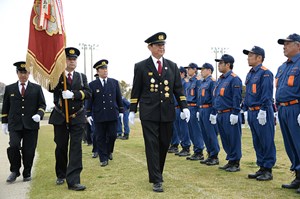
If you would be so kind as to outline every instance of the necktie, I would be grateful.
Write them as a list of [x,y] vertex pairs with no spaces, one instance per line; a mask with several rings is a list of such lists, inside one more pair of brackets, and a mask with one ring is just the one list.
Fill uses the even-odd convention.
[[71,75],[72,77],[71,73],[68,73],[68,75],[67,80],[70,85],[72,84],[72,79]]
[[105,79],[103,79],[103,90],[106,90],[107,83]]
[[157,61],[158,65],[158,72],[160,76],[162,72],[162,65],[160,60]]
[[25,92],[25,83],[21,83],[22,86],[21,91],[21,95],[24,96]]

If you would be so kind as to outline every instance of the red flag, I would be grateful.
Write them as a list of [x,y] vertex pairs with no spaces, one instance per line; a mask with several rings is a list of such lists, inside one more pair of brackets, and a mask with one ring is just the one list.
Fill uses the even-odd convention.
[[30,27],[28,47],[26,59],[26,66],[27,70],[31,71],[34,79],[42,86],[47,89],[52,88],[54,88],[57,84],[60,76],[65,69],[66,65],[66,58],[64,48],[65,50],[66,40],[64,27],[62,3],[61,0],[34,0],[34,4],[32,10],[30,20]]

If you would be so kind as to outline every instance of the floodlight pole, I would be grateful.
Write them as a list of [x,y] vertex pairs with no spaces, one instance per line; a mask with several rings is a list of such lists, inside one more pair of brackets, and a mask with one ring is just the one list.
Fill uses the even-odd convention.
[[[215,54],[215,59],[219,58],[218,57],[219,52],[220,53],[222,57],[223,53],[224,55],[225,53],[228,48],[220,47],[212,47],[211,49]],[[216,79],[217,81],[218,77],[218,64],[219,63],[215,62]]]

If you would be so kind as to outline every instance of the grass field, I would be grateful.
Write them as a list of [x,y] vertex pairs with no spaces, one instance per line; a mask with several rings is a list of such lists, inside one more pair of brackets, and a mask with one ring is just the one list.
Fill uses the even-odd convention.
[[[69,191],[66,184],[59,186],[54,183],[56,179],[54,166],[55,162],[54,152],[55,146],[53,139],[53,127],[48,125],[42,127],[39,134],[38,150],[38,157],[32,182],[32,187],[29,194],[31,199],[51,198],[52,199],[74,199],[85,198],[83,199],[122,198],[197,198],[250,198],[270,198],[274,199],[279,198],[292,198],[299,197],[300,195],[295,193],[295,190],[286,190],[281,188],[281,184],[290,182],[294,177],[289,171],[290,163],[285,152],[280,130],[276,131],[277,160],[276,165],[273,169],[274,180],[266,182],[261,182],[247,178],[248,173],[254,172],[258,169],[255,163],[255,155],[252,143],[251,132],[247,129],[243,129],[242,143],[243,151],[243,156],[241,160],[241,172],[229,173],[218,169],[218,166],[207,166],[199,164],[199,161],[189,161],[182,157],[178,157],[173,154],[168,154],[164,174],[164,193],[153,193],[152,186],[148,181],[147,165],[145,159],[144,146],[140,123],[137,122],[134,126],[131,126],[130,140],[117,140],[114,153],[114,160],[110,161],[108,167],[100,167],[99,159],[95,159],[91,158],[91,153],[92,147],[83,143],[83,163],[84,167],[81,177],[81,183],[87,186],[86,190],[81,192]],[[220,159],[220,165],[226,164],[223,148],[221,146]]]

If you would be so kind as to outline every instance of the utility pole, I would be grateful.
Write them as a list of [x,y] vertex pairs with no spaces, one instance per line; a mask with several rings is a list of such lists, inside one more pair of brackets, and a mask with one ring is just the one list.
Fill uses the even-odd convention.
[[79,43],[79,46],[83,46],[81,48],[83,49],[84,53],[84,73],[86,76],[86,50],[88,45],[84,43]]
[[[219,58],[218,57],[219,52],[220,53],[222,57],[223,53],[224,55],[225,53],[228,48],[222,47],[212,47],[211,49],[215,54],[215,59]],[[218,63],[216,62],[215,66],[216,76],[216,81],[218,78]]]
[[93,79],[93,50],[95,50],[95,48],[96,48],[100,45],[96,44],[98,45],[94,44],[88,44],[89,48],[91,51],[91,82]]

